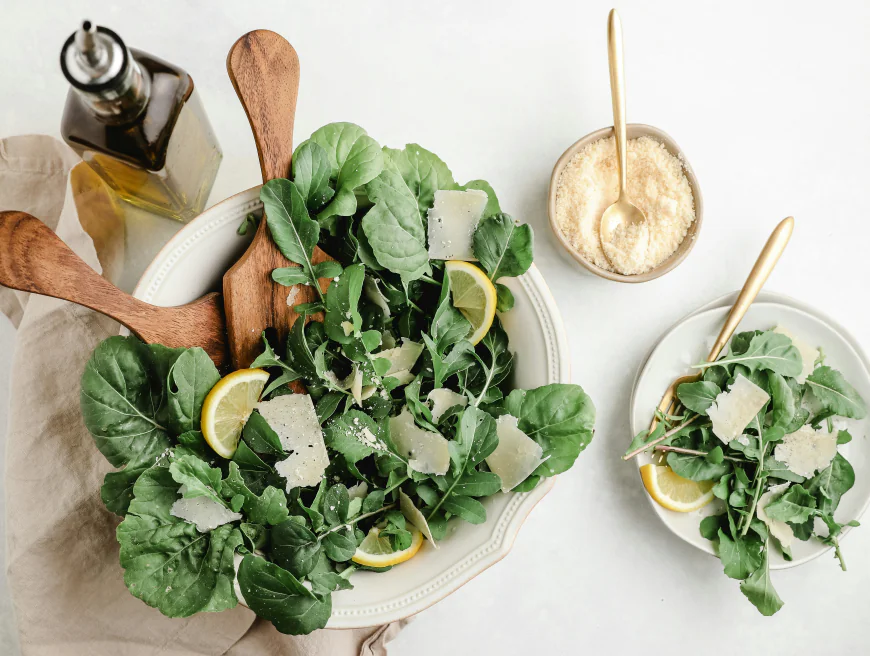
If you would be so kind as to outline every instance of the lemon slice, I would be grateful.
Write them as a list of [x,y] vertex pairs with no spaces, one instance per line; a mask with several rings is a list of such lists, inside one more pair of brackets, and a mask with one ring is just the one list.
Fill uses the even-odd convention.
[[243,429],[260,397],[269,377],[269,373],[261,369],[243,369],[234,372],[221,379],[211,390],[204,400],[201,418],[201,428],[204,438],[210,447],[219,455],[225,458],[231,458],[235,452]]
[[697,482],[680,477],[673,472],[670,467],[651,464],[646,464],[639,469],[646,490],[657,503],[667,509],[677,512],[691,512],[699,509],[711,502],[714,497],[712,489],[715,484],[711,481]]
[[406,549],[399,551],[393,551],[389,538],[379,536],[380,529],[373,527],[359,546],[352,558],[353,562],[370,567],[385,567],[395,565],[407,561],[417,553],[423,543],[423,536],[421,532],[415,529],[411,529],[412,537],[411,545]]
[[477,344],[488,331],[494,318],[497,302],[497,291],[483,270],[468,262],[451,260],[446,262],[445,269],[450,281],[452,300],[453,306],[459,310],[472,325],[472,333],[466,338],[473,344]]

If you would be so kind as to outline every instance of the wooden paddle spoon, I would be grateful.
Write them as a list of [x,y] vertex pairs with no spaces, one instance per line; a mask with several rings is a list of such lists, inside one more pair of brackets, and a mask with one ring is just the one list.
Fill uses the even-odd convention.
[[82,260],[42,221],[24,212],[0,211],[0,285],[19,290],[63,299],[92,309],[116,320],[145,342],[162,344],[171,347],[202,346],[219,368],[227,362],[226,339],[220,294],[211,293],[189,304],[175,307],[158,307],[136,299],[115,287]]
[[[251,125],[257,148],[264,182],[290,176],[293,147],[292,141],[299,76],[298,56],[292,46],[280,35],[266,30],[256,30],[241,37],[230,50],[227,61],[228,73]],[[236,264],[224,275],[223,287],[230,355],[234,368],[247,368],[262,350],[261,335],[269,327],[276,331],[279,342],[283,343],[290,328],[299,316],[291,306],[316,300],[315,290],[305,284],[287,288],[273,281],[271,276],[273,269],[297,265],[284,258],[272,240],[264,217],[249,248]],[[316,246],[311,260],[314,264],[332,259]],[[331,279],[319,279],[321,289],[324,293]],[[290,385],[297,393],[305,390],[299,383]],[[311,318],[322,321],[322,314]],[[292,305],[288,304],[288,296],[293,298]]]

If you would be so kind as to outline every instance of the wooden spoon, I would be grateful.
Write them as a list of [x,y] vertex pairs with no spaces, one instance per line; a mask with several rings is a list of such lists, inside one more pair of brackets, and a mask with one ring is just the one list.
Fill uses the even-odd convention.
[[[230,50],[227,61],[228,73],[251,125],[257,148],[264,182],[277,178],[290,177],[293,128],[299,79],[299,61],[295,50],[282,36],[267,30],[256,30],[241,37]],[[274,328],[282,344],[290,328],[299,316],[288,303],[288,296],[293,295],[293,305],[315,301],[315,291],[307,285],[298,285],[293,288],[282,286],[272,280],[271,272],[278,267],[298,266],[284,257],[272,240],[264,217],[250,246],[237,263],[223,277],[223,287],[230,355],[234,368],[247,368],[261,351],[261,334],[268,328]],[[332,259],[316,246],[311,260],[316,263]],[[319,279],[321,290],[325,292],[331,279]],[[294,391],[305,391],[300,384],[294,384]],[[311,317],[322,321],[322,314]]]
[[227,361],[225,329],[220,294],[211,293],[189,304],[175,307],[158,307],[136,299],[115,287],[82,260],[42,221],[24,212],[0,211],[0,285],[19,290],[63,299],[92,309],[116,320],[145,342],[174,347],[202,346],[219,368]]

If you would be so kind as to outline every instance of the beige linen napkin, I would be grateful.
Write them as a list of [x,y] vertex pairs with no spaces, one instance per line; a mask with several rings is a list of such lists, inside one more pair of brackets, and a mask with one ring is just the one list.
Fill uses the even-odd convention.
[[[397,634],[403,623],[350,631],[318,631],[307,637],[284,636],[243,606],[221,613],[202,613],[186,619],[168,619],[129,594],[123,582],[114,530],[120,519],[105,509],[98,494],[101,482],[110,465],[97,450],[79,415],[79,378],[91,351],[104,338],[119,332],[117,323],[84,308],[54,299],[0,289],[0,308],[18,328],[12,377],[5,474],[7,513],[7,572],[18,623],[22,652],[26,655],[62,656],[111,654],[117,656],[205,654],[315,656],[384,656],[387,642]],[[29,136],[0,140],[0,208],[27,211],[45,222],[92,267],[113,280],[123,267],[123,225],[104,191],[89,178],[89,170],[61,143],[49,137]]]

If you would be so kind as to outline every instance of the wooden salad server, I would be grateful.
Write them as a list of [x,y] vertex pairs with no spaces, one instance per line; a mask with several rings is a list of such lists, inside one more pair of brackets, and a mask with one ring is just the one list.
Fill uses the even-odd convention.
[[[243,35],[232,47],[227,58],[228,73],[250,123],[258,151],[263,181],[290,177],[293,146],[292,139],[300,69],[298,57],[292,46],[282,36],[267,30],[256,30]],[[235,368],[247,368],[262,351],[261,335],[267,328],[275,329],[280,344],[284,341],[290,328],[298,317],[292,306],[316,300],[316,294],[310,286],[300,285],[285,287],[273,281],[271,275],[273,270],[280,267],[297,266],[283,256],[271,238],[264,217],[249,248],[223,278],[224,302],[231,360]],[[316,246],[311,260],[314,264],[332,259]],[[321,290],[325,291],[331,279],[319,279]],[[290,385],[297,392],[305,391],[299,382]],[[323,321],[321,314],[311,318]],[[288,305],[289,295],[295,300]]]
[[[793,231],[794,223],[793,217],[787,217],[777,225],[760,253],[723,326],[707,358],[708,363],[716,360],[728,342],[770,275],[788,243]],[[680,404],[676,394],[677,388],[684,383],[696,382],[702,378],[703,370],[696,374],[679,377],[673,381],[666,391],[658,407],[663,414],[677,414]],[[694,418],[672,429],[657,439],[623,456],[625,461],[660,443],[696,419]],[[653,419],[649,432],[655,428],[657,420]]]
[[119,322],[146,343],[158,343],[171,347],[202,347],[219,368],[227,361],[226,339],[220,294],[211,293],[189,304],[175,307],[159,307],[140,301],[118,289],[94,270],[77,255],[42,221],[24,212],[0,211],[0,285],[14,289],[62,299],[90,308]]

